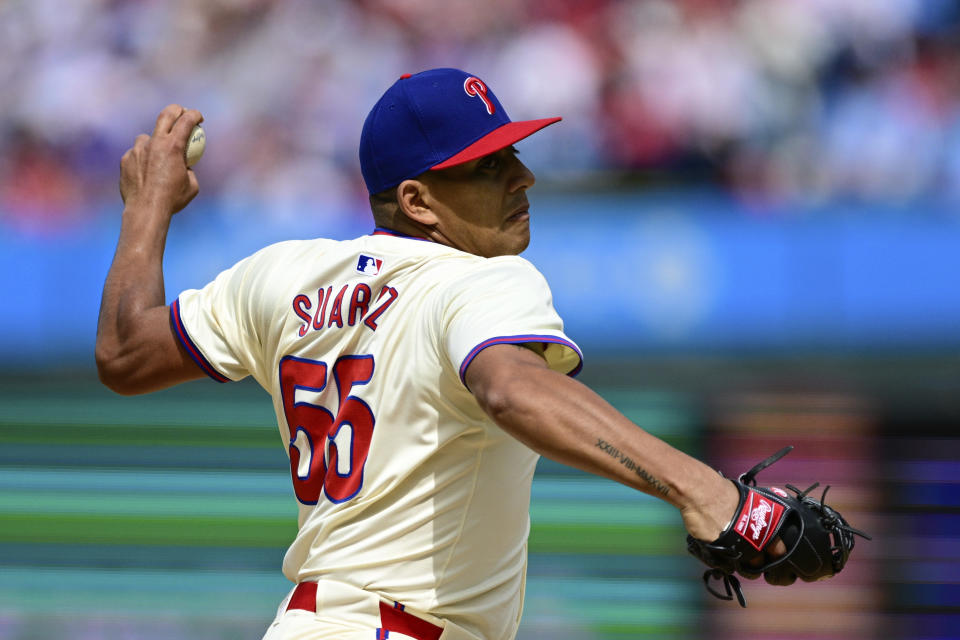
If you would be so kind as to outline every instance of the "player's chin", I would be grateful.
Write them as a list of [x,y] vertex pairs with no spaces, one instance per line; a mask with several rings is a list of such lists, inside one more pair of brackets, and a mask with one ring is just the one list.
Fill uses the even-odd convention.
[[509,252],[513,255],[518,255],[524,251],[529,246],[530,240],[530,233],[528,225],[524,225],[523,229],[512,235],[512,250]]
[[494,255],[518,255],[524,251],[528,246],[530,242],[530,230],[528,222],[529,216],[524,217],[512,216],[503,221],[496,233],[496,238],[492,241],[497,245]]

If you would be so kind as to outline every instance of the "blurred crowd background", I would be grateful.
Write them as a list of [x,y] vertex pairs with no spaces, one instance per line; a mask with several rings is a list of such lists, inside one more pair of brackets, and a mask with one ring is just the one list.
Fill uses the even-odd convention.
[[206,283],[222,269],[273,240],[316,236],[354,238],[372,227],[356,154],[361,125],[370,105],[402,74],[443,65],[468,69],[488,82],[514,119],[562,115],[565,121],[517,145],[539,180],[531,195],[533,240],[525,255],[546,275],[567,332],[585,351],[583,379],[639,425],[733,476],[790,443],[795,452],[761,475],[761,483],[832,484],[829,501],[875,540],[859,541],[846,571],[831,581],[783,590],[749,582],[747,610],[707,597],[673,508],[624,488],[543,460],[534,479],[528,589],[520,640],[707,639],[843,640],[960,638],[960,38],[960,1],[938,0],[0,0],[0,409],[0,640],[259,638],[288,587],[278,569],[296,519],[285,460],[268,400],[250,381],[224,386],[201,381],[142,398],[118,398],[97,383],[92,356],[100,292],[119,229],[118,160],[139,133],[150,132],[159,109],[174,101],[203,111],[208,150],[196,168],[202,194],[172,223],[165,259],[167,298]]
[[103,203],[115,200],[116,161],[162,104],[177,98],[206,113],[211,143],[221,151],[204,162],[203,191],[222,201],[224,216],[295,217],[307,206],[316,216],[342,216],[344,210],[363,211],[356,148],[365,107],[404,70],[415,72],[447,60],[449,66],[466,65],[489,79],[515,119],[560,114],[566,122],[529,149],[542,180],[706,184],[726,188],[761,214],[789,215],[801,205],[839,198],[860,201],[921,201],[935,197],[960,205],[960,66],[955,51],[960,29],[960,5],[950,0],[490,0],[486,1],[376,0],[341,2],[294,0],[71,0],[12,1],[0,4],[0,150],[0,211],[15,224],[57,229],[99,214]]

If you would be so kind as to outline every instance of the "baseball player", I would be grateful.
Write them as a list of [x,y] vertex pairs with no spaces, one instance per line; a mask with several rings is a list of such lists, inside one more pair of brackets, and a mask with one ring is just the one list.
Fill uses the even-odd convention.
[[581,369],[581,351],[565,333],[544,277],[520,255],[530,241],[528,192],[535,179],[512,145],[560,118],[512,122],[488,85],[477,77],[457,69],[437,69],[399,78],[368,113],[360,140],[360,164],[369,194],[376,230],[357,239],[290,241],[266,247],[229,268],[202,289],[184,291],[166,307],[161,261],[170,218],[196,195],[199,183],[183,160],[185,141],[202,114],[171,104],[160,113],[152,135],[140,135],[122,159],[120,189],[125,204],[116,255],[103,292],[95,355],[102,382],[121,394],[144,393],[203,376],[225,383],[252,375],[272,396],[282,443],[288,453],[293,494],[299,506],[299,531],[284,557],[283,572],[295,584],[265,636],[270,640],[318,638],[513,639],[523,603],[531,482],[538,454],[613,479],[675,505],[690,535],[709,542],[727,529],[740,499],[736,486],[707,466],[646,433],[573,377]]

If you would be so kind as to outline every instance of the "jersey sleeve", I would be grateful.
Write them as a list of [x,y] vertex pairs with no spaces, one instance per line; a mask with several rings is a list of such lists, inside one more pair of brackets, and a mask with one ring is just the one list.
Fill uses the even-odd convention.
[[582,368],[582,354],[579,348],[563,331],[563,323],[553,306],[552,294],[544,277],[527,261],[518,257],[502,257],[488,260],[479,270],[470,272],[469,277],[457,279],[447,292],[445,300],[443,343],[450,361],[457,369],[461,382],[465,383],[464,375],[471,361],[484,349],[496,344],[532,344],[542,348],[545,359],[552,369],[573,376]]
[[218,382],[237,381],[251,374],[256,374],[262,357],[256,319],[257,294],[251,278],[255,256],[250,256],[218,275],[214,280],[201,289],[184,290],[170,306],[171,318],[176,334],[191,357],[207,375]]

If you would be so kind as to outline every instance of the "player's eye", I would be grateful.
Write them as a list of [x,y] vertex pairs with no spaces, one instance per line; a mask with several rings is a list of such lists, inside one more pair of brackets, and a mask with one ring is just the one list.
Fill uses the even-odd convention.
[[486,171],[495,171],[500,169],[503,165],[507,158],[515,157],[519,152],[514,146],[510,146],[488,155],[480,159],[477,164],[478,169]]
[[493,154],[484,158],[478,163],[478,167],[482,169],[496,169],[500,164],[500,160],[498,156]]

